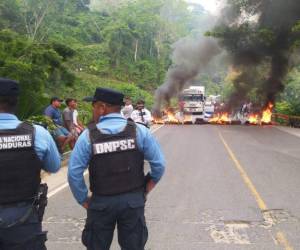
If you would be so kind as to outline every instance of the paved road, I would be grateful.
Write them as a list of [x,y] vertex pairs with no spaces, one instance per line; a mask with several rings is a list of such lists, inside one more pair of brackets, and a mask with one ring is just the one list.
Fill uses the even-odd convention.
[[[273,250],[280,249],[300,249],[300,138],[273,127],[191,125],[183,126],[174,125],[161,128],[155,134],[161,144],[167,158],[167,169],[166,174],[158,187],[151,193],[146,206],[146,214],[150,235],[146,250],[195,250],[226,249],[230,250],[241,249]],[[49,231],[48,250],[70,249],[75,250],[84,249],[80,242],[81,231],[84,225],[85,211],[76,204],[68,188],[66,188],[50,198],[44,225]],[[114,241],[113,249],[119,249]]]

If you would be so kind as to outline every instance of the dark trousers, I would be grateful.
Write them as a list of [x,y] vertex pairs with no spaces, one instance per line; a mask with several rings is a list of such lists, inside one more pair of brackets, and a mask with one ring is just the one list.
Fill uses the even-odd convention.
[[118,241],[122,250],[144,250],[144,247],[148,238],[148,233],[145,220],[144,211],[144,206],[145,204],[143,192],[139,192],[135,193],[130,193],[113,196],[93,196],[91,200],[87,215],[86,225],[82,234],[82,241],[88,250],[109,250],[112,242],[115,227],[117,224],[118,236]]
[[[38,219],[37,213],[34,210],[32,213],[24,223],[7,228],[4,226],[0,227],[0,250],[46,250],[45,242],[46,240],[46,232],[43,232],[41,223]],[[19,206],[21,207],[0,208],[0,216],[1,222],[7,224],[11,224],[20,219],[29,208],[28,206]]]

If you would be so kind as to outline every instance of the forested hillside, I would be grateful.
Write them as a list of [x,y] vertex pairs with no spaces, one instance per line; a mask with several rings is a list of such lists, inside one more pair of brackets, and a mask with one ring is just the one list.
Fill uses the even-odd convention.
[[153,102],[153,94],[156,87],[162,83],[170,63],[171,45],[180,38],[190,34],[197,34],[204,29],[206,24],[205,19],[208,15],[199,5],[189,8],[186,2],[181,0],[98,1],[78,0],[1,0],[0,5],[0,76],[20,80],[23,90],[19,112],[22,118],[35,114],[39,114],[48,101],[51,95],[58,95],[62,97],[74,96],[80,98],[86,95],[91,95],[96,86],[108,86],[120,89],[134,98],[144,98],[149,105]]
[[[0,76],[12,78],[20,81],[23,91],[19,111],[20,118],[25,118],[36,114],[40,114],[52,95],[57,95],[63,98],[71,96],[80,99],[87,95],[91,95],[97,86],[111,87],[122,90],[126,95],[130,95],[134,100],[145,99],[148,106],[152,106],[155,89],[164,82],[167,71],[171,64],[172,45],[180,39],[187,36],[192,37],[197,41],[199,36],[210,30],[207,34],[216,37],[227,51],[231,51],[232,46],[243,44],[243,36],[257,44],[254,34],[258,34],[257,39],[261,37],[270,38],[270,34],[264,29],[253,32],[244,25],[235,31],[233,27],[226,29],[221,27],[214,29],[214,24],[218,22],[218,17],[213,17],[203,9],[202,5],[190,4],[183,0],[45,0],[0,0]],[[214,60],[208,69],[201,73],[193,82],[206,86],[207,94],[222,94],[225,100],[233,93],[235,88],[236,74],[228,67],[231,63],[221,57]],[[277,97],[279,111],[289,114],[300,114],[300,78],[299,53],[295,52],[294,66],[284,81],[286,90]],[[259,82],[258,76],[265,74],[250,74],[252,77],[248,86],[255,86],[247,92],[246,98],[259,102],[256,87]],[[293,28],[293,34],[299,35],[299,22]],[[262,72],[268,72],[262,67],[256,68]],[[299,47],[299,40],[295,41],[294,47]],[[231,5],[241,3],[234,1],[230,1]],[[237,86],[244,86],[243,82]],[[247,34],[252,37],[247,38]]]

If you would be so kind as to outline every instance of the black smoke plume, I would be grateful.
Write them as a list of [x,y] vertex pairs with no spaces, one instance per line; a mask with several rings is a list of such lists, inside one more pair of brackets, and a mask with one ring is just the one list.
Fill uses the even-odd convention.
[[[261,100],[265,105],[269,102],[274,102],[278,94],[284,90],[284,80],[291,66],[290,60],[294,51],[293,47],[300,38],[300,32],[295,30],[295,25],[300,22],[300,0],[248,0],[242,1],[228,0],[227,4],[222,13],[221,21],[211,34],[219,39],[221,46],[225,48],[231,57],[233,68],[239,72],[238,76],[234,80],[234,91],[229,102],[229,107],[233,108],[246,99],[249,92],[255,88],[257,94],[261,96]],[[253,72],[263,75],[263,79],[258,80]],[[257,68],[265,68],[266,72],[258,72]]]
[[193,40],[188,38],[184,38],[175,43],[173,46],[174,51],[172,57],[172,65],[169,69],[164,84],[159,87],[156,91],[155,96],[155,104],[153,108],[154,116],[159,117],[162,107],[169,104],[171,98],[177,96],[181,92],[188,82],[197,76],[207,65],[215,55],[219,54],[221,50],[214,39],[210,38],[202,38],[198,40]]

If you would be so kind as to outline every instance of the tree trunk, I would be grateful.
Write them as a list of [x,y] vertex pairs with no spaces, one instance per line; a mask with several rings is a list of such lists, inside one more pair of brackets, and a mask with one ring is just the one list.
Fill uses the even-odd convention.
[[[45,17],[48,13],[50,6],[53,2],[53,0],[46,0],[45,2],[41,3],[41,6],[40,6],[35,9],[31,9],[31,7],[29,6],[27,1],[24,1],[24,8],[25,12],[23,15],[27,33],[30,38],[34,41],[35,40],[39,30],[43,23]],[[29,19],[26,15],[26,12],[32,12],[32,15]],[[33,24],[30,23],[33,22]]]
[[152,46],[153,44],[151,40],[150,44],[150,48],[149,53],[150,57],[152,57]]
[[160,59],[160,48],[158,44],[157,49],[157,58]]
[[161,38],[161,34],[159,31],[158,35],[157,40],[156,38],[155,44],[157,51],[157,58],[160,59],[160,50]]
[[139,42],[137,38],[135,44],[135,49],[134,60],[136,63],[137,59],[138,45]]
[[53,1],[51,0],[52,1],[48,1],[47,0],[46,5],[43,11],[41,12],[43,13],[36,13],[36,14],[35,17],[36,15],[35,26],[34,31],[32,39],[35,40],[37,34],[43,22],[45,17],[48,12],[50,4],[52,4]]

